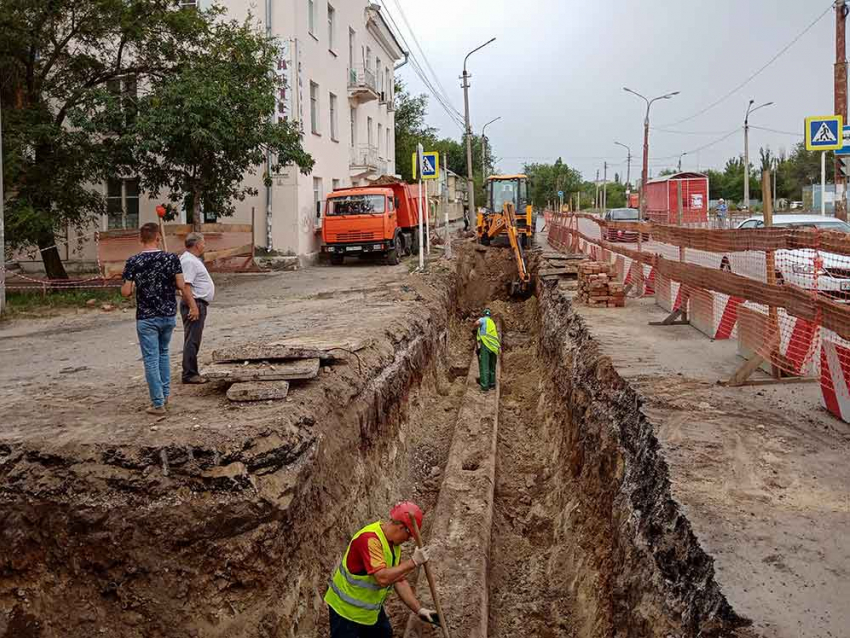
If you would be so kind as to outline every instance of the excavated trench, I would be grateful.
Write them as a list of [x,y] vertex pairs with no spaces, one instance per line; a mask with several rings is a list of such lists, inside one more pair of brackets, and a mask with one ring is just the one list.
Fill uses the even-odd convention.
[[[730,608],[714,580],[712,559],[701,549],[684,514],[671,497],[667,469],[651,427],[640,410],[641,398],[622,380],[590,334],[563,289],[539,283],[536,296],[521,302],[506,297],[514,266],[506,250],[460,247],[456,272],[434,280],[434,291],[404,326],[388,326],[385,339],[370,346],[347,372],[350,389],[335,389],[291,423],[270,424],[267,436],[222,450],[194,449],[181,457],[170,450],[170,473],[164,478],[133,458],[159,459],[158,451],[107,450],[87,463],[121,463],[123,480],[68,488],[59,496],[15,476],[34,451],[0,448],[2,550],[0,554],[0,638],[80,638],[93,636],[274,638],[327,635],[327,612],[322,600],[328,577],[351,533],[402,498],[415,498],[430,512],[440,510],[452,466],[471,482],[491,480],[478,469],[487,459],[452,459],[462,445],[451,445],[473,390],[471,319],[486,305],[492,309],[504,333],[494,455],[495,484],[484,490],[484,511],[450,518],[451,531],[483,565],[467,583],[450,576],[466,557],[438,553],[441,595],[461,610],[448,620],[454,636],[643,637],[736,635],[743,623]],[[415,623],[393,595],[387,607],[398,636]],[[44,474],[69,471],[64,460],[40,460]],[[426,517],[425,537],[440,523]],[[417,627],[419,635],[438,636],[436,629]],[[475,525],[493,519],[483,535]],[[423,577],[416,590],[428,600]]]

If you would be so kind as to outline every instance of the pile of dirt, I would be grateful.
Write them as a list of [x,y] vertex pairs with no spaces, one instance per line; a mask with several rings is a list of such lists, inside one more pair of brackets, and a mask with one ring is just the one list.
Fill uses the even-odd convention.
[[457,302],[459,311],[464,316],[480,313],[487,305],[495,300],[510,300],[510,283],[517,278],[517,265],[512,251],[508,248],[495,246],[485,247],[469,241],[457,245],[456,271],[459,281]]

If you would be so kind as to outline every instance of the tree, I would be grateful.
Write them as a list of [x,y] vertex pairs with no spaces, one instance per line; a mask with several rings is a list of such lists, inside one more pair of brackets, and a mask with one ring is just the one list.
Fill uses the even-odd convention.
[[396,79],[394,97],[396,109],[395,114],[395,148],[396,170],[405,179],[412,179],[412,163],[411,159],[416,150],[418,144],[434,139],[436,130],[426,124],[425,120],[427,112],[427,96],[423,94],[416,96],[410,95],[401,79]]
[[581,174],[576,170],[571,168],[559,158],[552,164],[542,164],[538,163],[526,164],[523,169],[524,173],[528,175],[531,181],[531,190],[532,200],[536,206],[543,206],[550,202],[558,202],[558,191],[565,192],[564,201],[568,203],[571,195],[579,192],[582,188],[582,181]]
[[180,9],[173,0],[3,0],[0,7],[0,94],[4,106],[3,147],[7,240],[11,248],[39,248],[49,278],[68,278],[56,246],[55,234],[68,226],[83,234],[104,211],[103,197],[90,186],[115,176],[114,169],[128,162],[128,149],[111,136],[104,137],[93,121],[109,122],[118,133],[132,125],[137,87],[173,72],[191,57],[193,44],[204,39],[215,13]]
[[264,161],[267,151],[273,158],[272,171],[279,165],[295,164],[307,175],[315,162],[303,149],[298,122],[275,121],[275,94],[280,87],[272,69],[280,54],[275,40],[260,33],[247,21],[242,24],[235,22],[218,22],[211,27],[205,46],[175,73],[154,79],[149,93],[139,103],[138,113],[128,146],[133,149],[133,166],[139,172],[141,188],[154,196],[167,189],[171,202],[177,202],[185,196],[191,204],[192,220],[196,230],[200,230],[202,208],[219,216],[233,215],[234,203],[258,192],[243,181],[246,173],[253,174]]

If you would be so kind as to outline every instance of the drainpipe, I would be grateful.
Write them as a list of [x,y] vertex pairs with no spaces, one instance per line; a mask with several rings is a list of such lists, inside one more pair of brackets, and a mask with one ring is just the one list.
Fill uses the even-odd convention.
[[[266,177],[269,182],[266,186],[266,233],[267,251],[273,250],[272,227],[272,212],[273,194],[271,181],[271,170],[272,164],[271,151],[267,149],[266,158]],[[272,38],[272,0],[266,0],[266,36]]]
[[394,72],[405,66],[408,63],[409,59],[409,53],[407,52],[403,52],[404,54],[404,61],[399,64],[394,66]]

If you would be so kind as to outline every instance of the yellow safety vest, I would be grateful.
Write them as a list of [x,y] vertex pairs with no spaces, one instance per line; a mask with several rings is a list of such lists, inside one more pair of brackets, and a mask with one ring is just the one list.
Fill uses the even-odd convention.
[[487,349],[496,354],[500,353],[500,342],[498,332],[494,321],[489,317],[483,317],[484,321],[484,325],[479,324],[477,335],[478,342],[484,345]]
[[386,565],[390,567],[398,565],[400,559],[401,547],[389,544],[381,528],[381,522],[378,521],[364,527],[355,534],[348,546],[341,562],[334,573],[324,600],[340,616],[358,624],[376,625],[384,601],[388,595],[391,587],[382,587],[372,575],[353,575],[347,568],[347,558],[351,549],[351,543],[364,533],[375,533],[380,540]]

